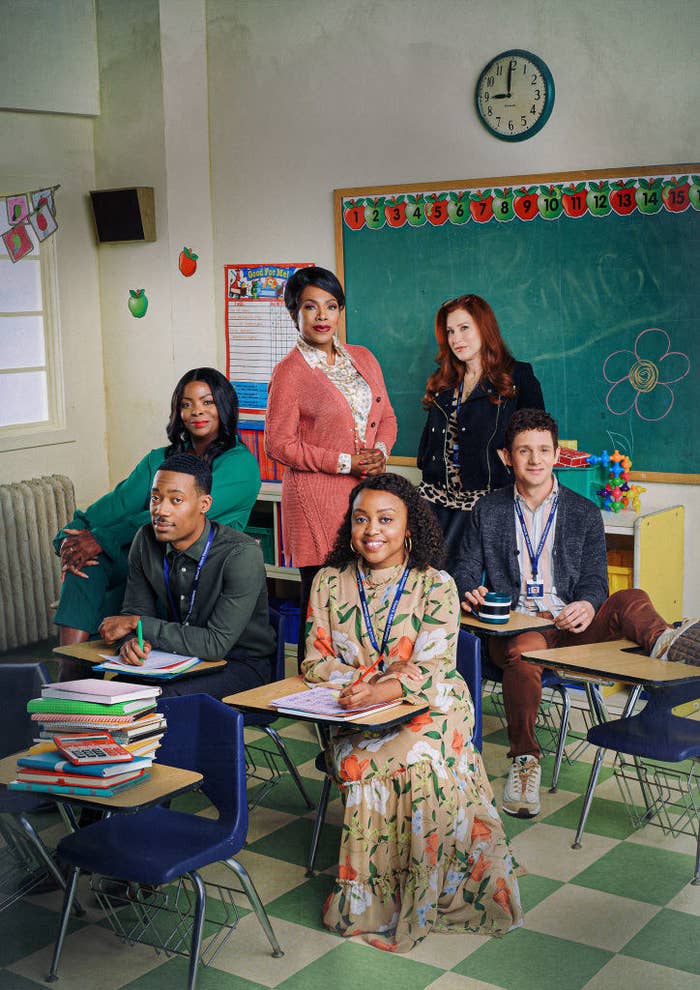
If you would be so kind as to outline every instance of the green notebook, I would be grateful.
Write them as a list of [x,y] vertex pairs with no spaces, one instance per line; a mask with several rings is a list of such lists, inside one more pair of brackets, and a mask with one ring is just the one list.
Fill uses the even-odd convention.
[[87,714],[100,715],[122,715],[142,712],[150,709],[155,708],[155,699],[141,699],[111,704],[65,700],[54,698],[37,698],[27,703],[27,713]]

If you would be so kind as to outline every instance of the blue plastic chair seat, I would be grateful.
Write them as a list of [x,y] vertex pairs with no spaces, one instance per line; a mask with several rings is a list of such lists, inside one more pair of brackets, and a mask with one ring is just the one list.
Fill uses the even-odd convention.
[[117,815],[84,828],[62,840],[59,847],[60,857],[77,867],[110,876],[123,876],[140,883],[159,885],[170,882],[185,874],[217,861],[224,861],[237,853],[244,844],[248,822],[242,821],[234,831],[216,821],[191,814],[157,807],[132,815]]

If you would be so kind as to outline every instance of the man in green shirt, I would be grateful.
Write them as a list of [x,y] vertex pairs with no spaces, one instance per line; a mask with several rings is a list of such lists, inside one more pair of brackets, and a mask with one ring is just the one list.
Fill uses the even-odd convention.
[[[135,536],[129,555],[129,572],[121,615],[104,618],[99,633],[108,643],[121,642],[120,655],[126,662],[139,666],[152,648],[208,659],[228,659],[226,667],[211,674],[174,680],[164,685],[164,695],[206,692],[218,698],[271,681],[274,666],[275,634],[269,622],[265,569],[260,549],[253,539],[222,524],[210,522],[206,514],[211,505],[211,470],[206,463],[186,452],[168,457],[156,471],[151,494],[151,525],[143,526]],[[144,643],[141,651],[135,631],[141,619]]]

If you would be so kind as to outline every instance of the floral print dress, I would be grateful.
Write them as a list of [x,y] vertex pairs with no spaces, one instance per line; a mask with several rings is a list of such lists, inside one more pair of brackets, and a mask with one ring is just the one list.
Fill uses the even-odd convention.
[[[411,570],[398,605],[387,650],[389,662],[411,659],[424,674],[420,680],[399,673],[404,701],[430,709],[401,726],[382,731],[335,728],[326,756],[329,770],[339,787],[345,808],[337,881],[322,911],[325,926],[343,935],[366,934],[369,943],[390,951],[408,951],[432,930],[501,935],[522,924],[523,918],[516,877],[517,868],[509,849],[479,752],[470,743],[475,718],[468,688],[455,668],[460,612],[457,590],[447,572]],[[356,581],[356,565],[349,564],[339,568],[322,568],[313,582],[306,625],[307,651],[302,670],[308,684],[331,683],[340,687],[357,679],[358,669],[377,659],[365,628]],[[366,571],[368,608],[377,640],[381,639],[403,567]]]

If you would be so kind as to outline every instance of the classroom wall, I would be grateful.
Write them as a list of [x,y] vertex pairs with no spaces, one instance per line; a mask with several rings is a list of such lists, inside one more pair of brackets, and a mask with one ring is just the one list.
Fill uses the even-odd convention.
[[[432,0],[358,0],[208,0],[210,107],[216,271],[228,262],[311,260],[332,268],[335,264],[332,189],[340,187],[698,160],[693,98],[698,91],[700,26],[695,0],[590,0],[585,4],[571,0]],[[541,54],[555,75],[556,104],[548,125],[531,140],[509,146],[489,136],[473,110],[473,91],[479,72],[490,57],[509,47],[521,47]],[[686,504],[685,611],[700,612],[700,547],[693,537],[700,527],[700,488],[682,485],[649,485],[644,505]],[[217,295],[217,327],[223,328],[223,300]],[[218,329],[220,354],[223,361],[223,331]]]

